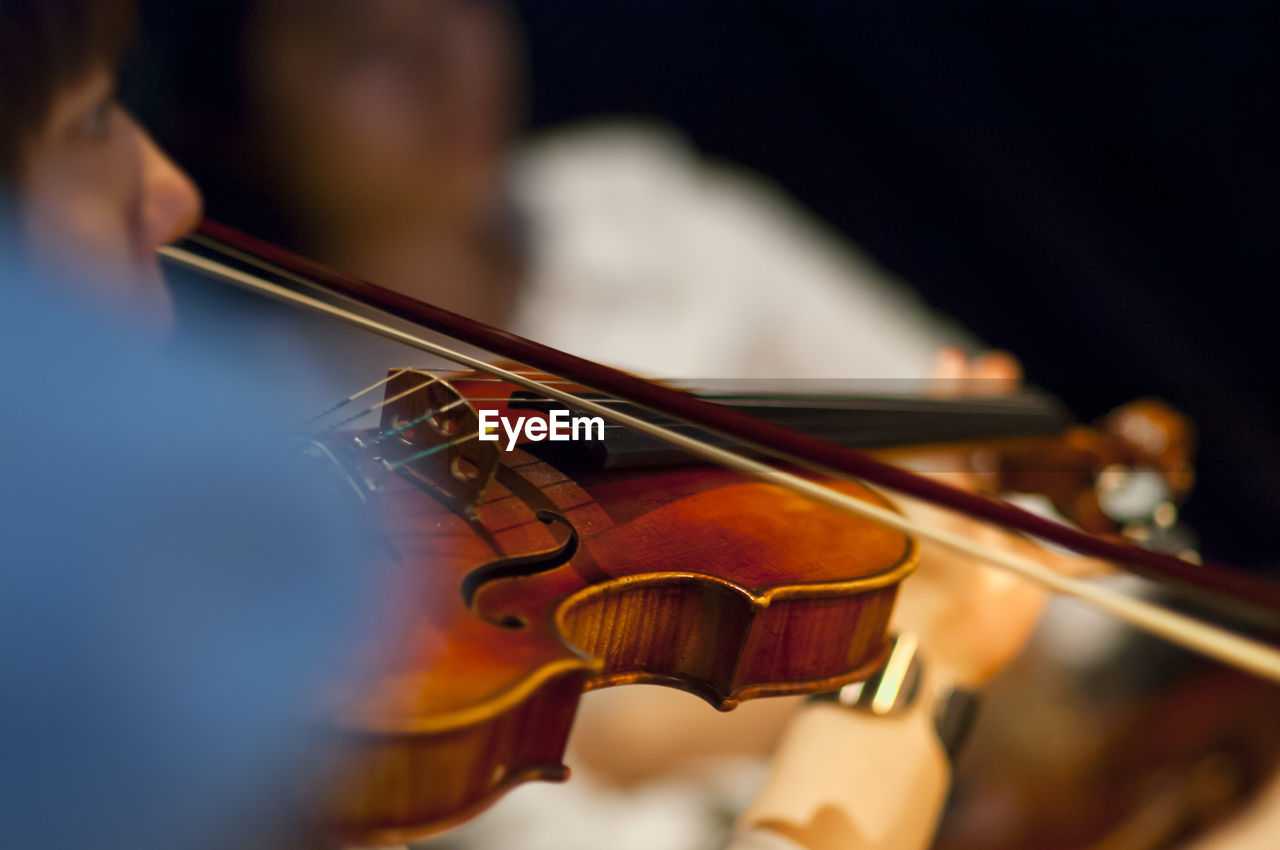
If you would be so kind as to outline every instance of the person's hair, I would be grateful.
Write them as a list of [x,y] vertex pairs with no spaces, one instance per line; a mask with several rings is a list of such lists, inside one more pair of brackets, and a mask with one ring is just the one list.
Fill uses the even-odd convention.
[[135,0],[0,0],[0,192],[11,193],[22,170],[22,152],[29,139],[43,127],[58,90],[73,84],[99,64],[114,68],[132,39],[136,24]]

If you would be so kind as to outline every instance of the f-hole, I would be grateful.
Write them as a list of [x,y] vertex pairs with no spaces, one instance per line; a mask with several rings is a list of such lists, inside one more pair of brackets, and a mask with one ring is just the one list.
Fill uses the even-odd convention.
[[[467,574],[461,582],[461,591],[465,604],[471,609],[476,594],[483,585],[495,580],[533,575],[552,570],[569,562],[579,549],[579,534],[565,517],[551,510],[537,510],[533,513],[537,519],[547,525],[558,524],[568,530],[568,536],[563,543],[552,549],[526,555],[498,560],[478,567]],[[497,626],[514,629],[524,628],[527,624],[521,617],[505,616],[496,621]]]

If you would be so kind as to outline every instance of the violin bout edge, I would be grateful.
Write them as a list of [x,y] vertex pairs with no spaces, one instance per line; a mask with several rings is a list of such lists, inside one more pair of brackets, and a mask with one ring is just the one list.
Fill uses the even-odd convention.
[[341,846],[405,845],[460,824],[492,805],[512,788],[529,781],[565,781],[570,774],[562,759],[587,673],[580,667],[547,679],[529,697],[472,724],[442,733],[367,734],[355,731],[342,733],[326,754],[329,764],[316,775],[342,778],[337,785],[328,787],[317,802],[318,810],[325,813],[325,832]]

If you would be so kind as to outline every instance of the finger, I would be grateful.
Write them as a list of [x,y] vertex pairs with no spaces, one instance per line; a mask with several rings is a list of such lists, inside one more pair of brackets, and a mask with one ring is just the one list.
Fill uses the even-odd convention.
[[1117,573],[1116,568],[1108,562],[1097,558],[1084,556],[1058,549],[1052,549],[1037,541],[1015,532],[1005,532],[1007,547],[1063,575],[1076,578],[1096,578]]
[[961,383],[968,373],[969,363],[967,355],[959,347],[947,346],[939,351],[935,359],[929,391],[930,395],[953,396],[962,393]]
[[1017,389],[1021,383],[1023,375],[1021,366],[1018,360],[1010,354],[1000,351],[987,351],[975,358],[969,368],[969,377],[973,379],[973,394],[988,395],[1007,394]]

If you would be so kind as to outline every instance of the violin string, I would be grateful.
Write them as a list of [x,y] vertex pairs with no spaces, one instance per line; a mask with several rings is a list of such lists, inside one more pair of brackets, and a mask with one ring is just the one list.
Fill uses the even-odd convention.
[[475,438],[477,434],[469,433],[448,442],[434,446],[416,453],[393,463],[383,463],[387,471],[394,471],[414,462],[461,444]]
[[318,413],[302,423],[298,430],[303,430],[308,426],[329,416],[367,394],[385,385],[408,370],[404,368],[397,368],[391,374],[375,383],[349,396],[345,399]]
[[[497,397],[469,397],[468,401],[482,403],[504,403],[513,401],[512,396],[499,396]],[[551,403],[559,400],[549,397],[536,397],[522,396],[513,400],[519,403]],[[602,404],[628,405],[633,403],[623,399],[603,398],[595,400]],[[470,382],[471,378],[463,378],[458,382],[465,383]]]
[[403,391],[392,397],[386,398],[379,402],[368,407],[361,411],[325,428],[321,433],[328,433],[339,429],[344,426],[352,423],[393,403],[438,383],[438,379],[433,379],[408,390]]
[[[1062,575],[1028,558],[990,549],[958,534],[921,526],[900,515],[798,475],[648,421],[630,413],[573,394],[464,353],[292,290],[181,248],[165,247],[159,252],[174,261],[267,296],[334,317],[384,337],[550,397],[580,411],[613,420],[717,464],[808,497],[821,504],[911,534],[1018,575],[1055,592],[1081,600],[1124,622],[1192,650],[1280,683],[1280,650],[1142,600],[1126,596],[1105,587]],[[439,451],[448,445],[433,447],[428,453]]]
[[[440,407],[431,409],[412,420],[404,422],[365,441],[365,445],[372,446],[380,444],[387,439],[398,435],[442,413],[467,404],[470,401],[462,397]],[[479,430],[477,429],[472,436],[479,436]]]
[[[578,382],[560,379],[548,380],[540,380],[536,376],[544,373],[523,373],[512,371],[509,374],[534,380],[538,380],[542,385],[549,386],[581,386]],[[505,379],[496,377],[472,377],[468,376],[459,380],[466,383],[504,383],[509,382]],[[548,401],[554,399],[542,399]]]

